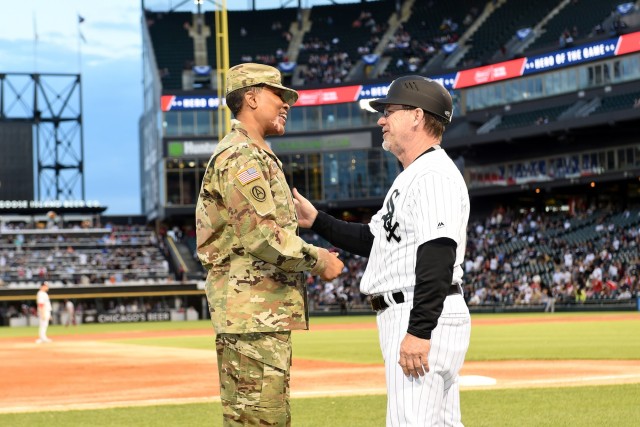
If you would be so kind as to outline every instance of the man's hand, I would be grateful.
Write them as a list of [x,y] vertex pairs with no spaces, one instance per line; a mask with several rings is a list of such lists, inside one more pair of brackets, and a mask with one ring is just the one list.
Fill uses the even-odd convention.
[[407,333],[402,341],[399,354],[399,364],[406,376],[412,376],[417,379],[429,371],[428,357],[430,349],[430,340],[419,338]]
[[318,259],[316,264],[311,271],[312,274],[319,275],[323,280],[328,281],[335,279],[342,271],[344,267],[343,262],[338,258],[337,253],[332,253],[323,248],[318,248]]
[[294,197],[294,203],[296,210],[298,218],[299,226],[303,228],[311,228],[318,214],[317,209],[313,206],[310,201],[298,193],[296,188],[294,188],[292,193]]

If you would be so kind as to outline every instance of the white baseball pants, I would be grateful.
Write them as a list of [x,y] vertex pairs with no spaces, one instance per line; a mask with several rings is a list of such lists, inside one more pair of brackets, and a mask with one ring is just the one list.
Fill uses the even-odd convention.
[[434,426],[459,427],[463,426],[461,419],[458,374],[462,366],[469,345],[471,324],[469,311],[462,295],[455,294],[447,297],[437,326],[432,333],[429,357],[429,372],[423,377],[416,379],[405,376],[398,363],[400,345],[406,334],[413,298],[405,298],[408,302],[392,305],[377,315],[377,322],[381,348],[385,364],[387,391],[387,408],[386,427],[414,426],[419,427]]
[[45,319],[39,318],[39,339],[43,341],[47,341],[48,340],[47,333],[48,325],[49,327],[50,317],[46,315]]

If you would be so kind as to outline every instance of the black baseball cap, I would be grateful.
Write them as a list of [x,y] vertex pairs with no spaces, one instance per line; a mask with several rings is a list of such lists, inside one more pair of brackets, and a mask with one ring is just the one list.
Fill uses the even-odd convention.
[[453,110],[453,104],[451,96],[447,90],[439,83],[431,79],[417,75],[410,75],[397,78],[391,84],[385,98],[381,98],[370,101],[370,106],[379,112],[383,112],[387,104],[392,104],[405,105],[420,108],[445,120],[446,124],[451,122]]

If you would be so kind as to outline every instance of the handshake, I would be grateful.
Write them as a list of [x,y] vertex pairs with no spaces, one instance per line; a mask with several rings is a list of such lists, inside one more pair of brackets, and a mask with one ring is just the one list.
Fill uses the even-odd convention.
[[335,279],[342,271],[344,267],[344,263],[338,258],[338,253],[333,252],[333,253],[323,248],[318,248],[318,259],[316,264],[311,271],[312,274],[319,275],[322,279],[327,281]]

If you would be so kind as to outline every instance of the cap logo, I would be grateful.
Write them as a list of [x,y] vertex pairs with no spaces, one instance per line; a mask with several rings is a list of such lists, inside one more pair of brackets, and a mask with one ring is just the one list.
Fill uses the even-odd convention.
[[409,81],[404,83],[405,88],[410,90],[419,91],[419,88],[415,81]]

